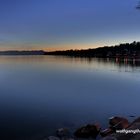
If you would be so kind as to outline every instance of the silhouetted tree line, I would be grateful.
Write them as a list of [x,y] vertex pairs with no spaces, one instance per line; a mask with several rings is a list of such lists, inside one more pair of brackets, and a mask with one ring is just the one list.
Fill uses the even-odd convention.
[[118,45],[112,46],[106,46],[92,49],[80,50],[72,50],[60,51],[46,52],[42,50],[24,51],[16,51],[18,50],[12,51],[0,51],[0,55],[60,55],[64,56],[81,57],[89,57],[106,58],[140,58],[140,42],[133,41],[135,42],[131,43],[126,43]]
[[73,50],[59,51],[47,52],[44,54],[51,55],[63,55],[67,56],[82,57],[92,57],[107,58],[107,57],[112,58],[120,57],[121,58],[138,58],[136,57],[140,58],[140,42],[133,41],[135,42],[131,43],[126,43],[118,45],[112,46],[106,46],[93,49],[81,50]]

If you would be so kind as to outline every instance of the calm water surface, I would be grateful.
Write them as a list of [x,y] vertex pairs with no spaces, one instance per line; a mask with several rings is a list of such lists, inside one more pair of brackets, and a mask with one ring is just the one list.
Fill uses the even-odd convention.
[[72,131],[82,125],[89,123],[100,122],[103,127],[107,126],[107,121],[110,116],[119,115],[126,117],[131,115],[138,116],[140,115],[140,69],[139,62],[133,61],[129,62],[125,61],[121,62],[112,60],[108,60],[81,58],[55,57],[56,56],[0,56],[0,136],[2,140],[39,140],[43,139],[49,135],[53,135],[56,129],[62,127],[68,127]]

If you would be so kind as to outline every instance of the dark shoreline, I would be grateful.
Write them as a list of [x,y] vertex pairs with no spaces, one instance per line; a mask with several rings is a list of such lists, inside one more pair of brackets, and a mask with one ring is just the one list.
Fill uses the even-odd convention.
[[54,55],[63,56],[80,57],[97,58],[110,58],[127,59],[140,59],[140,42],[137,42],[135,41],[131,43],[126,43],[113,46],[107,46],[95,48],[84,49],[78,50],[72,50],[52,51],[50,52],[42,50],[26,50],[20,51],[16,50],[0,51],[0,55]]
[[79,128],[72,134],[71,135],[68,128],[58,128],[60,129],[56,130],[56,134],[53,136],[48,136],[50,137],[43,139],[46,140],[82,140],[82,139],[86,140],[90,139],[99,140],[140,140],[140,117],[136,118],[135,117],[136,116],[131,116],[129,117],[134,117],[135,119],[131,122],[128,121],[127,118],[125,118],[116,116],[114,117],[109,118],[108,126],[106,129],[102,129],[102,127],[98,124],[88,124]]

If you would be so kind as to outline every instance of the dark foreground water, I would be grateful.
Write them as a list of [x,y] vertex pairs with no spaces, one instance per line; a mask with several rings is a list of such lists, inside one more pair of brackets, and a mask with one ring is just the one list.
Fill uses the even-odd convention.
[[72,131],[82,125],[89,123],[100,122],[103,127],[107,126],[107,119],[113,115],[120,115],[126,117],[131,115],[138,116],[140,115],[140,71],[139,62],[133,61],[129,62],[125,61],[120,62],[117,60],[109,60],[78,58],[72,58],[49,56],[0,56],[0,140],[41,140],[49,135],[53,135],[56,129],[62,127],[68,127]]

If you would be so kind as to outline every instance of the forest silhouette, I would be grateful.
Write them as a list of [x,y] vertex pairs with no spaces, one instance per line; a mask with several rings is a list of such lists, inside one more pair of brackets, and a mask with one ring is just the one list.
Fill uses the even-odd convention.
[[42,50],[22,51],[15,50],[13,51],[0,51],[0,55],[59,55],[63,56],[80,57],[89,57],[106,58],[140,58],[140,42],[137,42],[135,41],[131,43],[126,43],[118,45],[112,46],[107,46],[95,48],[84,49],[78,50],[69,50],[51,51],[52,52]]
[[115,57],[120,58],[140,58],[140,42],[137,42],[135,41],[131,43],[126,43],[118,45],[112,46],[107,46],[91,49],[91,48],[83,50],[73,50],[57,51],[49,52],[45,52],[46,55],[61,55],[77,57],[90,57],[105,58],[109,57],[110,58],[117,58]]

